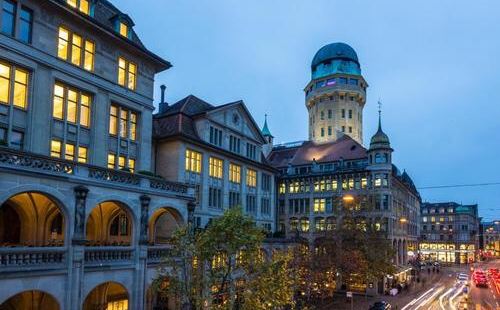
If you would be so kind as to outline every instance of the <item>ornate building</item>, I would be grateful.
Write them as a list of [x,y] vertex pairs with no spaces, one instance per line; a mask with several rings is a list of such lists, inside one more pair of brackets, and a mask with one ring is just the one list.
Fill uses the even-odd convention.
[[168,248],[162,243],[168,236],[168,228],[184,223],[194,199],[194,188],[152,176],[143,171],[151,171],[152,112],[153,82],[155,74],[170,67],[170,63],[146,49],[135,32],[131,18],[105,0],[0,0],[0,182],[0,309],[151,309],[154,297],[147,293],[161,256]]
[[[370,226],[383,232],[392,243],[396,253],[393,262],[407,272],[407,262],[417,251],[418,225],[418,217],[420,206],[420,196],[407,172],[401,173],[392,161],[392,149],[389,138],[383,131],[380,116],[378,130],[372,137],[368,149],[362,145],[362,110],[366,99],[365,95],[366,83],[360,74],[360,68],[357,56],[352,48],[342,43],[334,43],[321,48],[315,56],[312,65],[312,80],[305,89],[306,102],[309,112],[310,141],[289,143],[274,146],[267,159],[271,165],[280,171],[278,178],[278,230],[289,236],[299,234],[313,243],[315,239],[326,231],[333,231],[342,224],[345,210],[350,209],[356,210],[356,224],[360,227]],[[366,290],[365,282],[358,287],[352,287],[353,290]],[[402,272],[399,276],[404,280],[406,273]],[[378,292],[382,292],[381,285]]]

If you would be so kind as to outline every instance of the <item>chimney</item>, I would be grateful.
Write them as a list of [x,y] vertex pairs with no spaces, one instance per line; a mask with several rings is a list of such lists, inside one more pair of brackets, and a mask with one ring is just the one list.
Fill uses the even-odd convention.
[[159,114],[165,113],[168,108],[168,104],[165,100],[165,94],[166,86],[164,85],[162,85],[160,86],[161,90],[161,100],[159,104]]

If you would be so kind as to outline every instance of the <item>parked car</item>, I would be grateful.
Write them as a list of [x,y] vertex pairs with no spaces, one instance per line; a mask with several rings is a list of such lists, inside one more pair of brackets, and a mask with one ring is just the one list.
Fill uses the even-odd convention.
[[376,302],[368,309],[371,310],[383,310],[392,309],[392,305],[385,301],[378,301],[380,302]]

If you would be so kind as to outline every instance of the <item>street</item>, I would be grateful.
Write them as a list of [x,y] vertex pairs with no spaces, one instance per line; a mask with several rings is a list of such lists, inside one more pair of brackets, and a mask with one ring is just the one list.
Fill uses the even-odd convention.
[[[495,291],[494,286],[489,282],[488,288],[476,287],[472,281],[469,281],[469,286],[467,287],[463,284],[459,284],[456,279],[457,272],[462,272],[468,274],[470,279],[471,271],[463,269],[463,271],[450,269],[445,271],[447,277],[443,278],[423,293],[400,309],[405,310],[427,309],[432,310],[464,309],[493,310],[500,309],[498,301],[499,296]],[[489,268],[496,268],[500,267],[500,263],[497,259],[496,261],[475,264],[475,268],[480,268],[486,271]],[[470,290],[467,298],[466,290]]]
[[[405,310],[454,310],[463,309],[486,310],[496,310],[500,309],[499,303],[500,297],[495,291],[495,288],[489,283],[488,288],[476,287],[473,282],[469,281],[469,300],[465,302],[464,285],[457,284],[457,273],[464,273],[470,276],[470,265],[465,265],[461,266],[442,267],[440,273],[432,273],[428,274],[426,270],[421,270],[421,283],[414,283],[406,290],[395,296],[364,297],[359,295],[354,297],[353,309],[368,309],[374,302],[383,300],[388,302],[392,305],[392,309]],[[331,303],[319,308],[324,309],[351,309],[350,303],[346,303],[344,296],[337,296]],[[475,264],[475,268],[480,268],[486,271],[489,268],[500,268],[500,259],[488,262]],[[466,303],[468,308],[463,308]]]

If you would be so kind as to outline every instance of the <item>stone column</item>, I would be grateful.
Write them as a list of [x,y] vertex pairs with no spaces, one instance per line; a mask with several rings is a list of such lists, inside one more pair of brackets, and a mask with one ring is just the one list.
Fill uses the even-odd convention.
[[135,258],[135,263],[137,267],[136,271],[135,292],[133,299],[132,305],[135,305],[134,309],[144,309],[145,305],[147,274],[147,265],[148,243],[149,206],[151,201],[150,197],[146,195],[142,195],[139,197],[140,205],[140,219],[139,244]]
[[75,200],[75,216],[74,229],[72,241],[72,246],[69,252],[69,261],[70,263],[68,268],[69,288],[69,293],[66,295],[71,297],[67,302],[71,309],[81,309],[84,297],[82,296],[84,279],[84,264],[85,250],[84,246],[85,242],[85,226],[86,204],[86,200],[89,190],[89,189],[84,186],[79,185],[74,188]]

